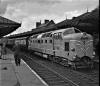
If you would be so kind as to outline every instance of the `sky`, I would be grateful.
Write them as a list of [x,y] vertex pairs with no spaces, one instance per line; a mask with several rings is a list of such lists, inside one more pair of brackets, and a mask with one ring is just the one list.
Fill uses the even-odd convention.
[[72,17],[80,15],[86,12],[88,7],[88,11],[90,11],[96,8],[99,4],[99,0],[0,0],[0,15],[7,18],[17,22],[22,23],[21,27],[17,29],[17,30],[12,33],[12,34],[23,33],[21,32],[31,31],[31,29],[35,28],[36,22],[41,20],[42,24],[43,23],[45,19],[54,20],[55,24],[56,23],[60,22],[66,19],[67,18],[71,19]]

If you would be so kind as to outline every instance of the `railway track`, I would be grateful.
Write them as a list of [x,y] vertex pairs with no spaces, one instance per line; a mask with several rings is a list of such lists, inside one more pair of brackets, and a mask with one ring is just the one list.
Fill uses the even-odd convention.
[[[54,71],[50,69],[45,66],[42,65],[35,61],[31,60],[31,59],[26,57],[26,58],[22,59],[37,73],[41,78],[42,76],[42,78],[48,85],[49,86],[79,86],[79,85],[75,83],[71,80],[67,78],[66,78]],[[25,59],[27,58],[27,60]],[[29,63],[29,61],[30,61],[30,62]]]
[[[99,70],[94,70],[90,69],[92,70],[88,69],[81,69],[81,71],[77,70],[70,69],[69,67],[65,67],[58,64],[53,63],[55,64],[51,64],[47,62],[45,63],[43,62],[44,65],[51,67],[51,69],[53,69],[63,76],[68,77],[69,75],[69,79],[73,80],[74,82],[79,83],[79,86],[99,86]],[[53,65],[55,66],[52,66]]]
[[84,75],[84,77],[88,77],[88,78],[91,84],[91,80],[93,84],[99,85],[99,70],[84,70],[82,71],[77,71],[83,73]]
[[86,72],[80,71],[70,70],[70,68],[67,68],[55,63],[51,63],[50,61],[41,59],[40,58],[36,59],[38,58],[35,58],[36,56],[32,56],[33,57],[35,57],[33,59],[28,58],[31,56],[29,56],[24,56],[27,58],[24,58],[25,62],[34,70],[35,70],[40,77],[42,77],[45,82],[48,83],[49,86],[99,86],[99,81],[98,79],[99,75],[98,77],[98,72],[94,71],[88,72],[84,71]]

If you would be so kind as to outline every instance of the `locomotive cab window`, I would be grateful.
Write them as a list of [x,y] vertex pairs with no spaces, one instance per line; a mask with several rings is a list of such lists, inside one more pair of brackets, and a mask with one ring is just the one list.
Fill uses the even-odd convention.
[[80,30],[75,28],[74,31],[75,29],[75,33],[81,33],[81,31]]
[[75,33],[74,29],[70,29],[66,30],[63,34],[64,35],[72,34]]
[[69,51],[69,42],[65,42],[65,51]]

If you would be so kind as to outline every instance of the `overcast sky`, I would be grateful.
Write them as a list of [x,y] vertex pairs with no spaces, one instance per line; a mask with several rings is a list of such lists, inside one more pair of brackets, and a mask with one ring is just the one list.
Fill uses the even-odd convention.
[[0,15],[1,15],[9,19],[13,20],[17,22],[22,22],[22,24],[21,28],[20,28],[13,33],[16,33],[25,32],[30,30],[35,27],[35,22],[38,21],[42,20],[42,23],[44,19],[51,19],[49,20],[53,19],[56,23],[61,21],[67,18],[72,18],[73,16],[77,16],[86,12],[87,8],[88,8],[89,12],[90,11],[96,8],[99,4],[99,0],[0,0]]

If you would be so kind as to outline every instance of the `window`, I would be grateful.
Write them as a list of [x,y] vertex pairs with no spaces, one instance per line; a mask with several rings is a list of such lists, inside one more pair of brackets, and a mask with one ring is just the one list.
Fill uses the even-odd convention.
[[58,34],[58,39],[62,39],[62,33],[60,31]]
[[48,33],[47,32],[46,37],[50,37],[51,33],[52,32]]
[[37,38],[38,34],[37,34],[33,36],[33,38]]
[[41,40],[41,43],[43,43],[43,40]]
[[40,43],[40,40],[38,40],[38,43]]
[[37,43],[37,40],[34,41]]
[[67,35],[70,34],[75,33],[74,29],[70,29],[66,30],[63,34],[63,35]]
[[57,39],[57,33],[54,33],[54,39]]
[[65,51],[69,51],[69,42],[65,42]]
[[58,33],[56,33],[56,39],[58,39]]
[[50,33],[50,37],[53,37],[52,33],[51,35]]
[[32,42],[32,40],[29,41]]
[[46,37],[46,33],[42,35],[42,38],[45,38]]
[[50,40],[50,43],[52,43],[52,40]]
[[74,31],[75,29],[75,33],[81,33],[81,31],[80,30],[75,28]]
[[45,40],[45,43],[47,43],[47,40]]

